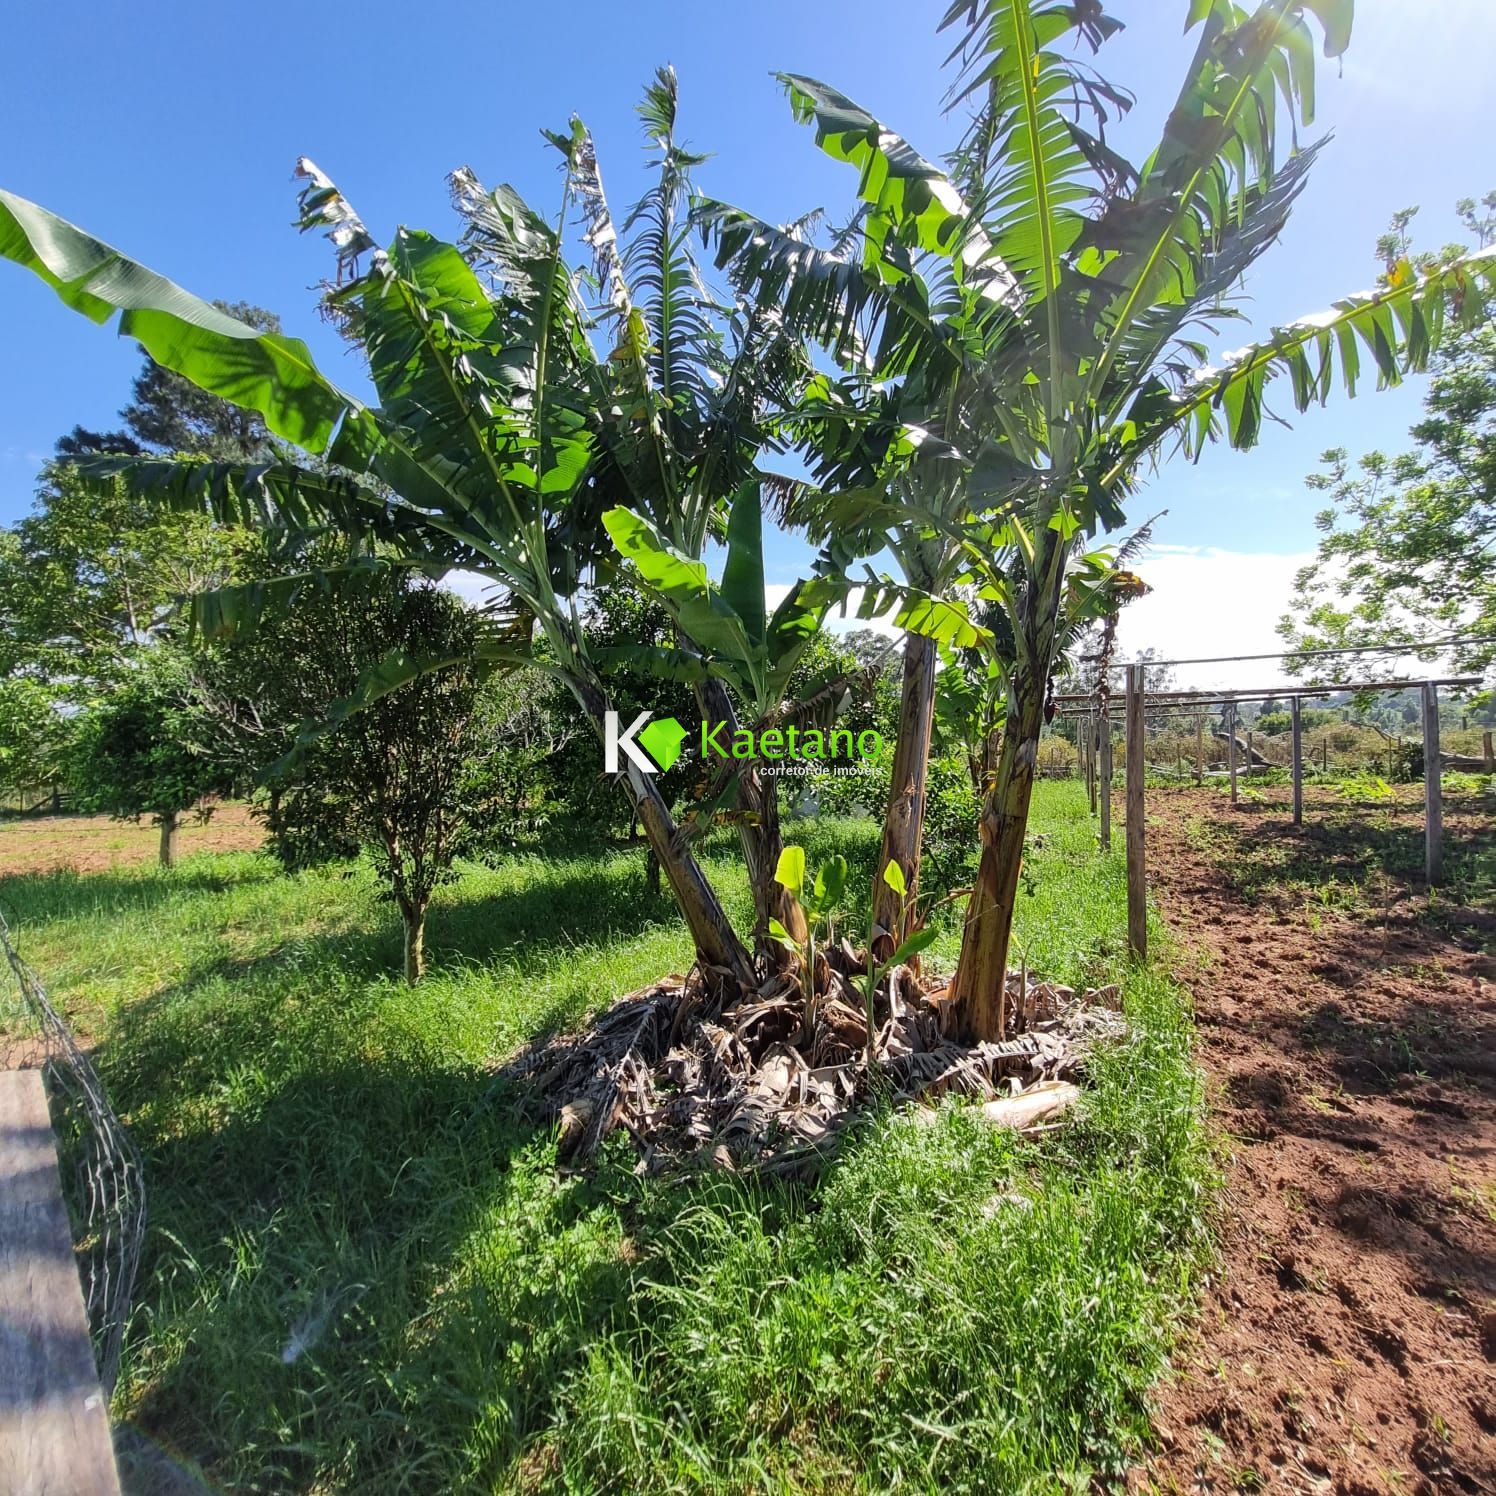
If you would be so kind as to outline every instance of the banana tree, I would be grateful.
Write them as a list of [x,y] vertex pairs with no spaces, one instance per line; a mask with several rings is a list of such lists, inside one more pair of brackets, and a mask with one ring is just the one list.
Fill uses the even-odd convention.
[[[0,255],[36,272],[68,304],[101,324],[119,311],[121,333],[136,338],[153,359],[213,394],[261,414],[271,430],[310,455],[305,463],[238,464],[130,461],[93,464],[94,477],[122,478],[146,496],[239,523],[341,531],[398,558],[385,564],[476,571],[501,588],[514,615],[514,628],[494,627],[477,654],[495,667],[534,662],[563,680],[600,736],[611,702],[580,625],[579,592],[599,508],[590,482],[602,444],[593,415],[609,387],[607,357],[594,349],[578,276],[564,260],[562,234],[506,186],[484,193],[468,172],[453,176],[454,197],[469,219],[481,210],[491,232],[483,275],[459,246],[404,228],[382,249],[332,182],[310,162],[302,161],[301,228],[324,230],[338,249],[338,282],[327,303],[366,358],[379,404],[370,406],[340,390],[318,370],[304,342],[246,326],[35,204],[0,191]],[[754,982],[753,964],[648,774],[629,762],[619,776],[690,928],[702,966],[741,986]],[[206,598],[199,611],[206,622],[229,627],[308,579],[290,577],[254,591]],[[365,683],[368,700],[441,664],[393,655]],[[565,139],[564,214],[586,165],[575,133]]]
[[[656,182],[615,224],[591,139],[578,123],[573,126],[574,143],[557,141],[579,161],[575,194],[613,348],[603,367],[608,397],[598,402],[598,448],[591,474],[592,500],[600,509],[620,505],[643,515],[678,556],[699,563],[712,536],[720,539],[730,500],[744,484],[757,485],[762,454],[783,447],[783,413],[797,403],[802,383],[813,373],[803,342],[788,333],[776,304],[744,294],[724,303],[707,285],[696,259],[689,209],[695,195],[690,173],[704,158],[686,149],[676,138],[678,91],[675,73],[660,68],[639,108],[649,150],[655,154]],[[733,763],[729,788],[751,886],[770,902],[759,914],[757,934],[761,958],[779,954],[767,936],[766,917],[793,920],[793,909],[772,877],[782,848],[774,789],[755,760]],[[719,673],[702,670],[692,683],[703,720],[732,734],[739,727],[734,702]],[[472,214],[467,242],[486,255],[491,235],[483,212]],[[594,563],[603,576],[616,560],[604,537]],[[697,641],[682,633],[683,650],[697,649]]]
[[[804,940],[803,913],[776,874],[782,852],[776,778],[762,773],[764,759],[783,756],[788,685],[808,646],[813,642],[827,613],[846,593],[839,568],[828,567],[819,575],[797,582],[772,614],[767,611],[763,559],[763,516],[760,484],[745,482],[733,500],[726,535],[726,552],[721,581],[712,582],[702,561],[675,547],[648,517],[620,506],[606,511],[602,520],[618,552],[671,614],[686,650],[664,652],[628,651],[631,663],[651,665],[661,674],[728,687],[750,714],[751,726],[742,729],[733,715],[704,715],[700,748],[723,788],[751,773],[756,784],[756,826],[762,854],[748,862],[755,907],[755,937],[761,954],[784,950],[772,934],[775,925],[788,931],[793,940]],[[769,733],[777,734],[772,753],[763,752]]]
[[1062,645],[1073,559],[1086,535],[1121,522],[1121,501],[1171,439],[1192,455],[1218,434],[1244,449],[1260,438],[1267,381],[1285,374],[1298,411],[1326,400],[1338,379],[1353,394],[1364,348],[1383,386],[1423,367],[1449,320],[1471,319],[1496,280],[1496,255],[1473,256],[1422,278],[1405,266],[1374,292],[1346,299],[1210,367],[1194,331],[1234,313],[1225,297],[1275,238],[1303,185],[1318,147],[1283,155],[1278,113],[1307,125],[1314,115],[1314,21],[1328,56],[1341,55],[1351,39],[1352,0],[1268,0],[1250,12],[1220,0],[1191,6],[1200,39],[1159,144],[1140,167],[1080,148],[1071,131],[1065,100],[1074,69],[1054,48],[1069,28],[1057,7],[993,3],[953,8],[947,23],[963,21],[961,95],[980,102],[965,149],[982,163],[983,201],[1004,206],[984,218],[994,246],[1020,279],[1024,336],[986,394],[1013,470],[1001,503],[985,506],[1006,540],[1006,569],[993,575],[991,535],[976,546],[989,573],[985,591],[1008,615],[1015,644],[1007,727],[994,781],[981,815],[982,853],[952,993],[956,1027],[978,1038],[1003,1033],[1006,959],[1047,687]]
[[[787,325],[830,352],[841,369],[805,382],[792,431],[811,468],[811,481],[780,482],[781,516],[819,545],[833,542],[847,557],[886,553],[897,563],[905,594],[896,619],[905,629],[900,712],[878,868],[896,863],[917,893],[939,647],[977,642],[961,608],[944,602],[961,565],[953,529],[971,505],[970,489],[994,478],[990,452],[977,473],[950,438],[960,427],[969,384],[1012,323],[1013,277],[998,257],[961,227],[976,220],[962,199],[958,175],[949,175],[840,93],[807,77],[781,74],[798,119],[817,122],[818,141],[828,153],[860,170],[861,200],[850,224],[823,247],[809,240],[806,220],[782,229],[720,202],[703,202],[696,215],[736,285],[759,301],[779,304]],[[906,936],[915,898],[900,899],[881,875],[873,883],[875,953],[885,957]],[[885,578],[868,575],[863,613],[893,598]]]
[[[1260,437],[1267,383],[1284,374],[1296,408],[1325,402],[1338,381],[1353,394],[1364,356],[1385,386],[1422,367],[1448,324],[1472,320],[1496,279],[1496,253],[1473,254],[1421,275],[1401,265],[1375,290],[1288,326],[1212,367],[1200,334],[1238,312],[1229,299],[1245,271],[1276,239],[1320,147],[1285,150],[1282,128],[1313,120],[1316,23],[1331,57],[1349,44],[1353,0],[1266,0],[1250,12],[1227,0],[1192,0],[1186,16],[1199,41],[1157,148],[1136,168],[1109,146],[1098,123],[1126,97],[1061,49],[1071,43],[1100,47],[1120,26],[1099,9],[1039,0],[961,0],[943,22],[961,29],[951,101],[972,112],[971,127],[941,173],[870,115],[824,84],[788,79],[796,112],[815,123],[823,150],[859,168],[863,218],[854,246],[807,247],[745,218],[720,215],[721,249],[760,285],[779,290],[790,316],[853,364],[866,346],[863,329],[880,330],[873,370],[936,375],[948,398],[935,432],[967,475],[959,521],[942,528],[957,547],[998,545],[1004,571],[983,578],[984,598],[1004,610],[1012,645],[1001,755],[982,811],[982,856],[953,988],[956,1025],[975,1038],[1001,1034],[1006,957],[1047,688],[1061,646],[1071,565],[1086,539],[1119,524],[1142,467],[1173,449],[1193,455],[1218,435],[1245,449]],[[853,393],[848,448],[873,424]],[[940,531],[943,517],[926,509],[916,523]],[[917,269],[934,295],[912,290]]]

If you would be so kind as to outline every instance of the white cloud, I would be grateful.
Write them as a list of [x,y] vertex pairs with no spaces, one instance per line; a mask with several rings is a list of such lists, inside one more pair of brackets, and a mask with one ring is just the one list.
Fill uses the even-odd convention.
[[[1151,546],[1136,567],[1154,591],[1122,610],[1119,626],[1119,659],[1132,658],[1148,648],[1165,660],[1266,653],[1283,649],[1274,628],[1288,608],[1296,572],[1314,558],[1312,553],[1291,554],[1235,552],[1214,547]],[[1274,686],[1289,679],[1276,660],[1266,660],[1177,667],[1180,688],[1250,688]]]

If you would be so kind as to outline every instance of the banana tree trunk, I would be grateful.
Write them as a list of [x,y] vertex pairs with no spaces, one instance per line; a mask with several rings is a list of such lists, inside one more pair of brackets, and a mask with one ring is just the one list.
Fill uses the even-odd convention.
[[957,970],[951,985],[950,1027],[969,1042],[1006,1038],[1008,1022],[1006,984],[1008,953],[1044,716],[1047,687],[1056,656],[1060,610],[1069,544],[1050,531],[1019,619],[1022,648],[1012,676],[1010,704],[995,775],[984,801],[980,824],[981,851],[977,875],[969,905]]
[[174,810],[160,815],[159,862],[161,867],[168,869],[175,867],[178,858],[180,819],[180,814]]
[[705,969],[722,974],[744,989],[758,986],[750,954],[738,938],[716,894],[675,823],[664,800],[648,776],[629,761],[622,775],[625,791],[638,814],[639,821],[695,942],[697,957]]
[[984,798],[979,827],[981,854],[967,915],[956,976],[952,984],[952,1028],[966,1040],[997,1040],[1007,1036],[1006,990],[1007,959],[1043,719],[1043,686],[1029,689],[1028,682],[1004,733],[995,779]]
[[[927,799],[927,783],[938,656],[935,642],[922,636],[906,634],[900,715],[881,849],[873,879],[873,916],[883,933],[875,935],[873,946],[876,958],[886,960],[909,932],[907,926],[917,888]],[[909,893],[907,905],[881,876],[890,859],[902,868]]]
[[[738,832],[754,903],[754,949],[757,959],[774,969],[786,969],[795,956],[769,937],[769,920],[778,920],[802,944],[807,934],[802,910],[786,889],[774,879],[783,845],[776,781],[762,774],[756,764],[745,764],[738,779],[738,798],[742,815],[738,821]],[[698,705],[709,727],[719,721],[726,723],[726,736],[731,737],[738,725],[731,699],[721,681],[709,678],[698,688]]]
[[754,818],[752,824],[741,826],[745,848],[753,844],[748,859],[755,910],[755,951],[759,958],[775,969],[785,969],[794,962],[794,954],[769,936],[769,922],[776,919],[802,947],[808,935],[803,909],[775,876],[784,843],[779,815],[777,781],[753,768],[744,773],[739,795],[744,810]]
[[[626,757],[618,778],[694,940],[697,958],[705,972],[713,972],[746,990],[757,987],[757,979],[750,954],[736,935],[716,893],[695,858],[651,777]],[[572,681],[572,689],[600,735],[608,701],[600,688],[588,681]]]

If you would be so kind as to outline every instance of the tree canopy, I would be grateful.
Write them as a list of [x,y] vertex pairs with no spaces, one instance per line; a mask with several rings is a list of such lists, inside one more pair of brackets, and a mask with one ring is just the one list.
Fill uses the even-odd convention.
[[[1280,633],[1292,646],[1313,649],[1427,642],[1460,637],[1489,640],[1496,635],[1496,323],[1489,321],[1456,330],[1435,355],[1422,419],[1411,428],[1414,448],[1393,456],[1373,451],[1354,463],[1343,447],[1325,452],[1321,471],[1306,478],[1308,488],[1328,501],[1315,520],[1322,535],[1315,560],[1298,574],[1291,612],[1280,623]],[[1457,209],[1477,245],[1485,247],[1496,233],[1495,191],[1478,204],[1467,198]],[[1377,249],[1383,259],[1407,257],[1412,209],[1398,214]],[[1496,659],[1496,643],[1463,646],[1452,652],[1460,669],[1483,671]],[[1450,259],[1462,246],[1419,257],[1427,265]],[[1364,667],[1373,672],[1383,669],[1371,655]]]

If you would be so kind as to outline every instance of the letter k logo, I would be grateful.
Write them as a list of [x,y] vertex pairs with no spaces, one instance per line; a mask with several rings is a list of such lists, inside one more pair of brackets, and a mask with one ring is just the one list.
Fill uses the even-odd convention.
[[687,732],[673,716],[651,721],[650,711],[641,711],[627,728],[620,733],[618,712],[610,710],[605,713],[605,772],[612,774],[620,772],[620,750],[639,771],[650,774],[669,769],[679,758]]

